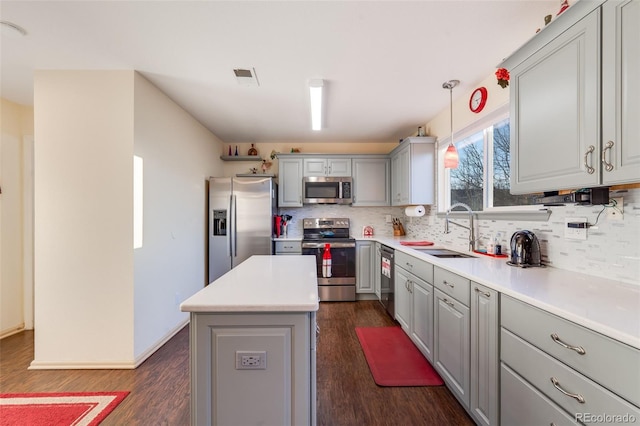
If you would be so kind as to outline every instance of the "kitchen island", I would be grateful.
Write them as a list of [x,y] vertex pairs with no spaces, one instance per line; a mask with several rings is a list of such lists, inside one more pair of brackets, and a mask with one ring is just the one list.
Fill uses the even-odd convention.
[[316,421],[316,386],[315,382],[316,340],[316,312],[319,308],[315,259],[310,256],[253,256],[182,303],[180,309],[191,314],[190,339],[191,373],[191,425],[243,424],[314,425]]

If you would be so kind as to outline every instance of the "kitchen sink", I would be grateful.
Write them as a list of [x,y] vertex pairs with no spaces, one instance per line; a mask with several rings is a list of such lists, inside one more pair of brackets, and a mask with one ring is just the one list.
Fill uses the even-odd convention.
[[470,255],[446,249],[428,248],[412,248],[418,251],[435,257],[442,258],[466,258],[475,257]]

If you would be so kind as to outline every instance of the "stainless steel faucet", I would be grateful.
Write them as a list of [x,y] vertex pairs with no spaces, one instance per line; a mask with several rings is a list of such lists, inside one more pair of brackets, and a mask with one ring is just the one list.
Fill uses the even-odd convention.
[[[476,242],[474,228],[474,215],[472,210],[467,204],[461,203],[454,203],[447,211],[445,217],[445,226],[444,233],[450,233],[449,227],[449,223],[451,223],[458,226],[469,230],[469,251],[474,251]],[[469,225],[468,227],[453,221],[449,220],[449,213],[456,207],[464,207],[469,213]]]

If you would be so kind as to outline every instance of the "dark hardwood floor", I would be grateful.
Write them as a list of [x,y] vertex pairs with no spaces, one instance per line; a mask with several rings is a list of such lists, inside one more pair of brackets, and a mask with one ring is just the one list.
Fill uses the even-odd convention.
[[[387,326],[395,324],[377,301],[322,303],[318,315],[320,331],[317,356],[318,425],[326,426],[351,425],[474,425],[473,421],[445,386],[433,387],[381,387],[376,385],[372,378],[354,330],[355,326]],[[39,392],[66,392],[128,390],[130,394],[104,421],[102,425],[172,425],[180,426],[189,424],[189,371],[188,328],[187,326],[135,370],[26,370],[33,357],[33,332],[27,331],[0,340],[0,393]]]

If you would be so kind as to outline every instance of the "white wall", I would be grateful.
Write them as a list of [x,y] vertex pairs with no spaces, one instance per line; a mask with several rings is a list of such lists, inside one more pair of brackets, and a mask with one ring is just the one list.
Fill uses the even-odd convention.
[[188,319],[188,314],[179,311],[178,304],[206,285],[207,243],[207,177],[221,172],[220,143],[216,137],[142,76],[135,74],[135,143],[134,154],[143,158],[144,166],[144,221],[143,246],[134,251],[135,276],[134,305],[135,359],[143,358],[150,348],[154,348],[177,327],[184,325]]
[[[204,286],[206,265],[206,178],[220,166],[218,140],[151,84],[133,71],[37,71],[35,77],[35,341],[35,358],[30,368],[133,368],[186,323],[187,316],[178,311],[178,303]],[[133,154],[143,157],[145,174],[144,246],[133,253]]]

